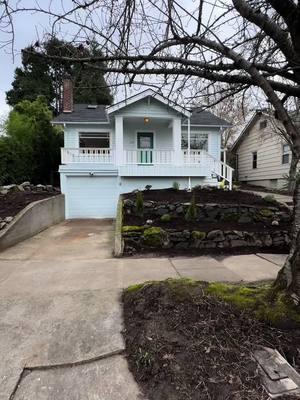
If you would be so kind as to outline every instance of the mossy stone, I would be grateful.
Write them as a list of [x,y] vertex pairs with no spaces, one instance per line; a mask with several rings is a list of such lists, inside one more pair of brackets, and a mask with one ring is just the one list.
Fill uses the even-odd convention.
[[192,234],[192,239],[197,240],[202,240],[206,237],[206,233],[201,231],[193,231]]
[[165,214],[161,216],[160,219],[162,222],[170,222],[171,220],[171,215],[169,214]]
[[264,209],[261,209],[259,213],[265,218],[272,218],[274,216],[274,212],[271,210],[267,208],[262,208]]
[[159,247],[157,248],[165,247],[168,243],[168,235],[166,231],[159,227],[151,227],[146,229],[145,230],[143,236],[143,242],[146,246],[153,247]]
[[133,232],[137,232],[144,231],[145,227],[143,226],[123,226],[122,228],[122,232],[124,233]]

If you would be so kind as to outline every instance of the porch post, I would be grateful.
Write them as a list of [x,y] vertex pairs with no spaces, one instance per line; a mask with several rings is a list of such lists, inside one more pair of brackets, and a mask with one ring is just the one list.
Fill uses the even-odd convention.
[[116,165],[122,165],[124,160],[123,138],[123,116],[116,115],[115,118],[115,161]]
[[182,163],[182,159],[181,140],[181,118],[173,118],[172,123],[173,142],[174,158],[174,164],[177,165],[181,165]]

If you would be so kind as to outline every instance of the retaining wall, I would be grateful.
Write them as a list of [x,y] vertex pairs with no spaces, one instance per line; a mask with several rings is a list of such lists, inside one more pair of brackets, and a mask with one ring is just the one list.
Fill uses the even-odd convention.
[[34,202],[30,204],[17,214],[9,225],[0,231],[0,251],[16,244],[23,240],[35,235],[45,229],[64,220],[65,218],[65,199],[63,194],[51,197]]

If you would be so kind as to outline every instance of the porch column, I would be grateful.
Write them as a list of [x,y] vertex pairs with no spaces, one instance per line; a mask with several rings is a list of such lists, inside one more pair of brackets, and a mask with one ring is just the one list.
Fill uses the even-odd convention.
[[116,165],[122,165],[123,163],[124,158],[123,137],[123,116],[117,116],[119,115],[115,116],[115,161]]
[[177,165],[181,165],[183,160],[181,146],[181,118],[173,118],[172,123],[173,142],[174,158],[174,164]]

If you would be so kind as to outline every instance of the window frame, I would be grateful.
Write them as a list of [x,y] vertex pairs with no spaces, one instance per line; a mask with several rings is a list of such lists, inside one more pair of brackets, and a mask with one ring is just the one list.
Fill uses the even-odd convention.
[[[111,135],[110,131],[80,131],[79,133],[78,131],[78,136],[79,148],[94,148],[107,149],[111,149]],[[82,139],[91,139],[98,140],[96,139],[108,140],[108,144],[107,147],[99,146],[82,146],[81,138]],[[83,138],[81,137],[84,135],[86,135],[87,137]],[[89,138],[88,135],[90,136]]]
[[[282,146],[282,154],[281,161],[283,165],[290,164],[290,160],[291,150],[289,144],[284,143]],[[285,147],[289,148],[287,149],[289,150],[285,150]],[[288,159],[287,160],[287,161],[284,160]]]
[[257,169],[258,165],[258,153],[257,151],[253,151],[252,154],[252,169]]
[[[190,134],[190,150],[200,151],[204,151],[208,152],[209,144],[209,133],[207,132],[195,131],[191,131]],[[187,150],[188,148],[188,132],[182,132],[181,137],[181,149],[183,150]],[[205,140],[206,144],[204,147],[200,148],[198,148],[194,147],[195,142],[197,136],[205,136]],[[194,144],[192,144],[192,140],[194,140]],[[193,136],[195,139],[192,139]]]

